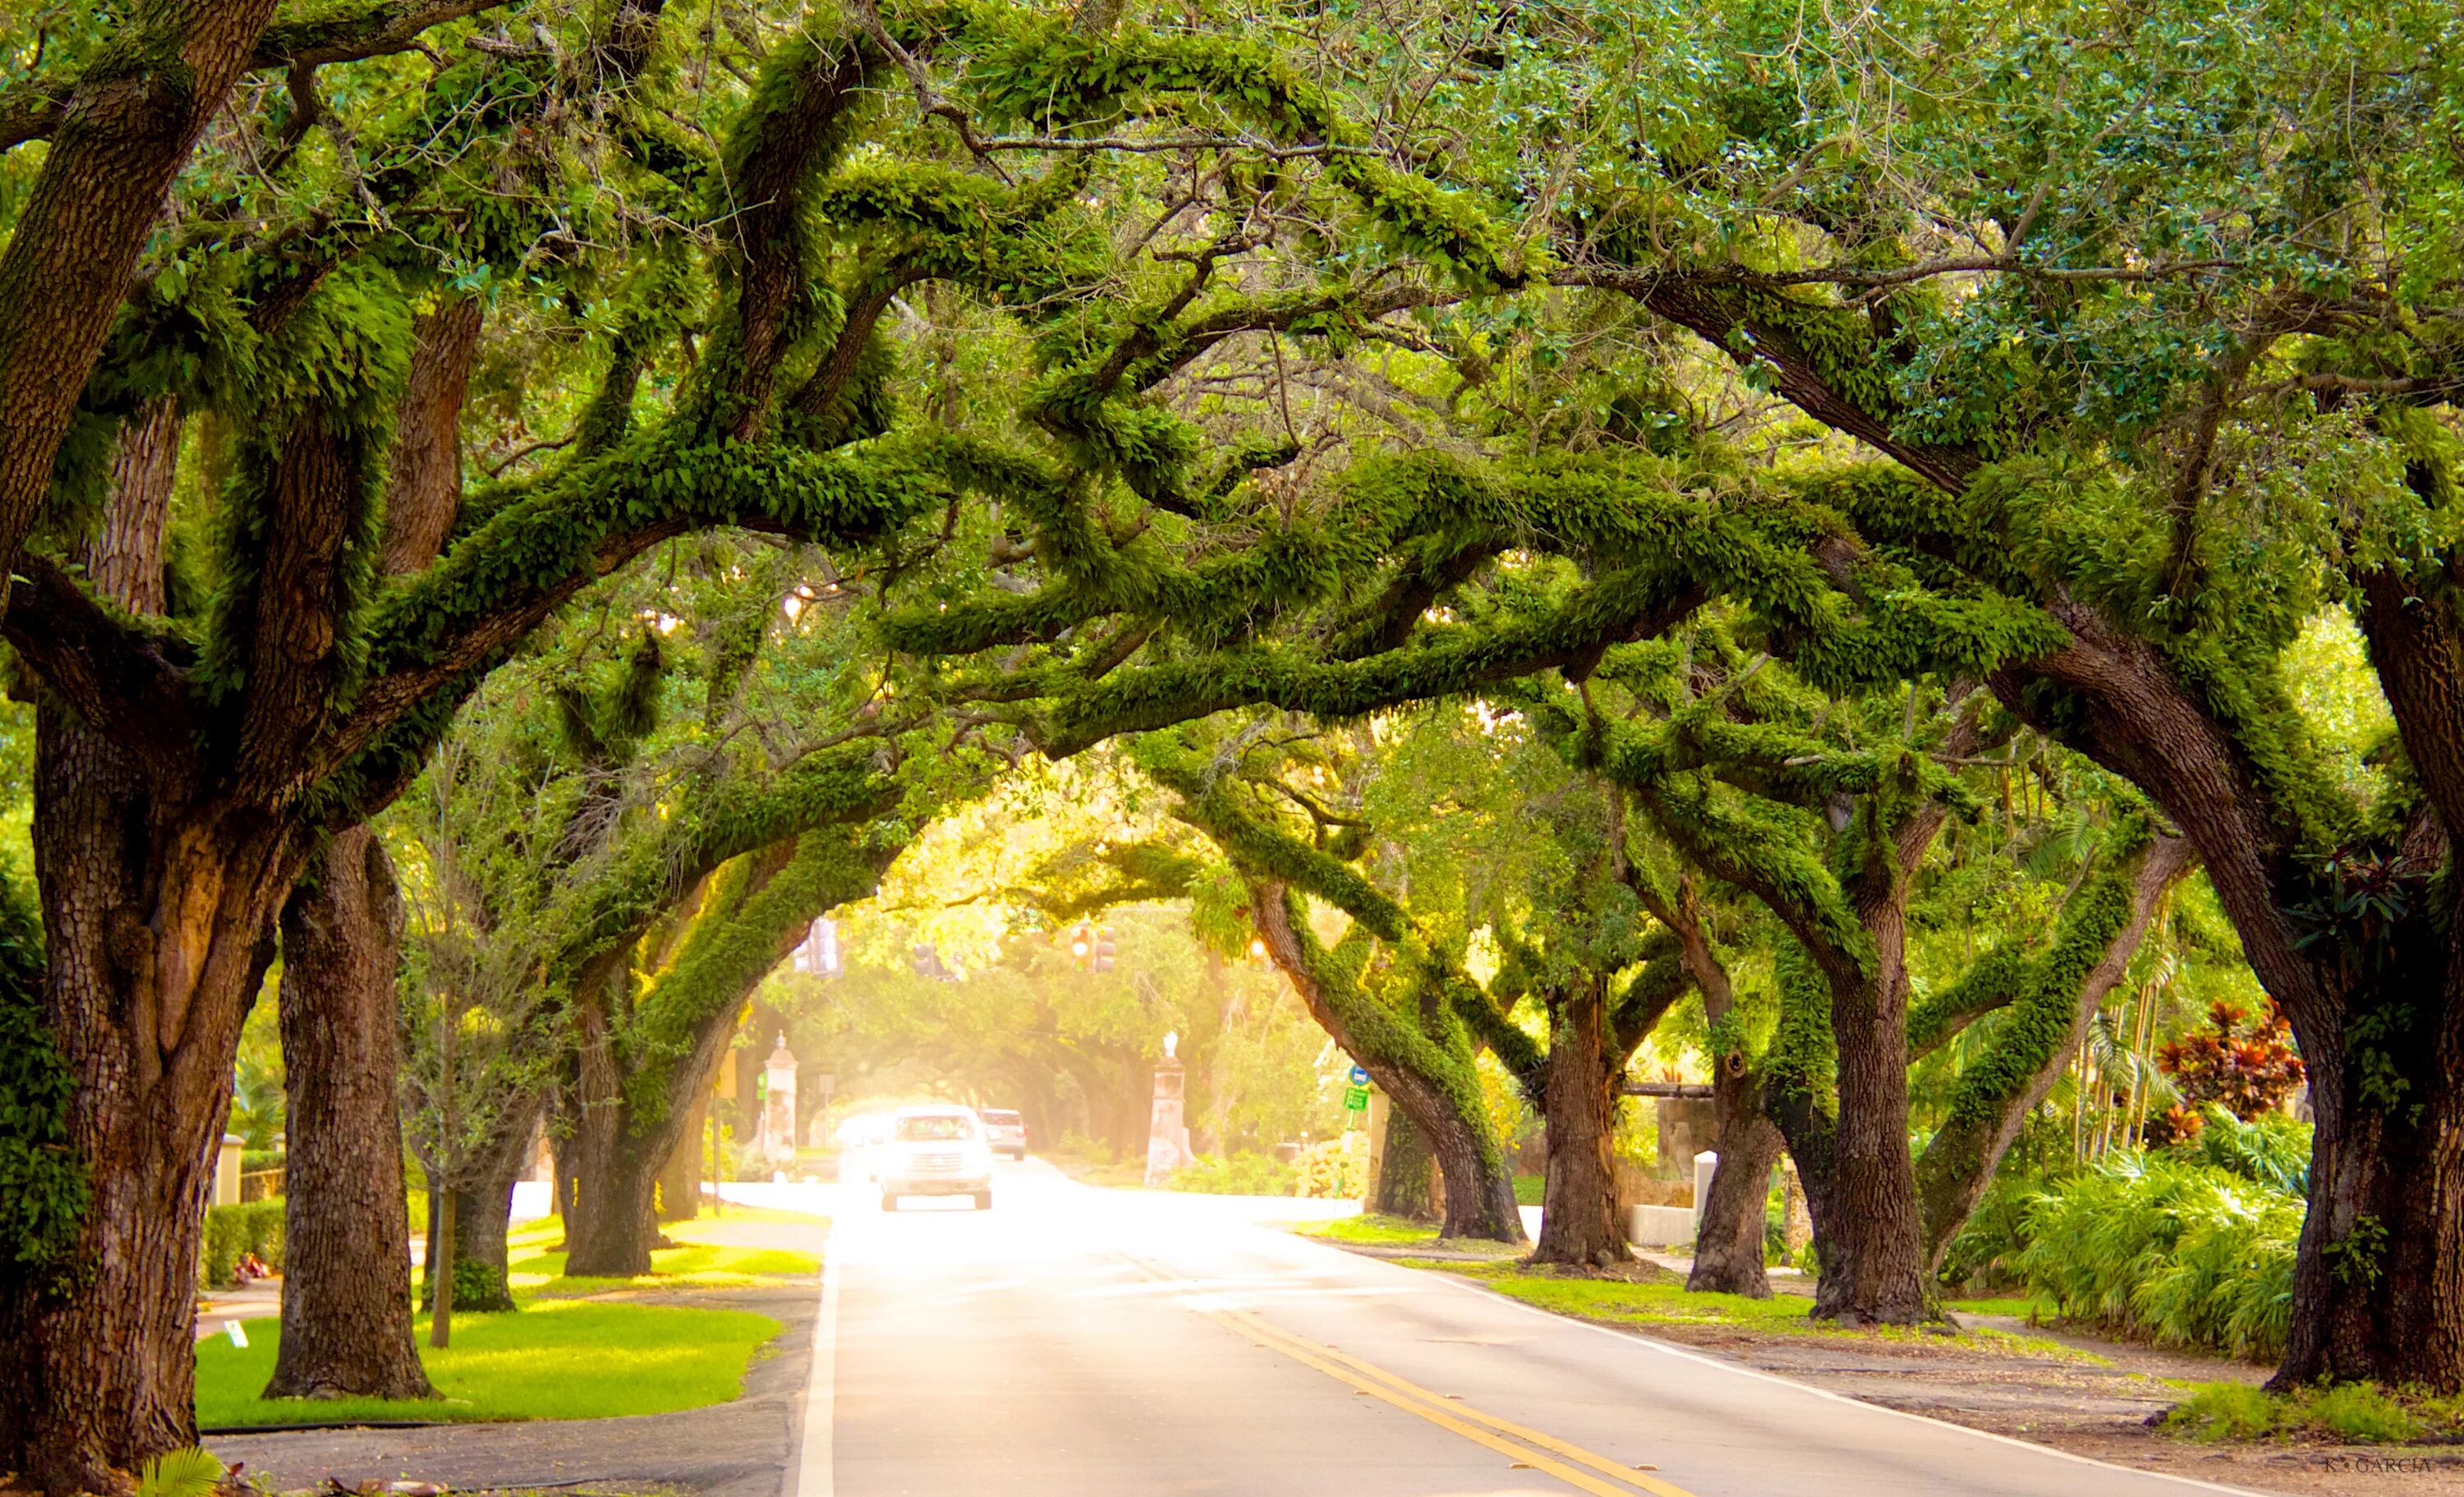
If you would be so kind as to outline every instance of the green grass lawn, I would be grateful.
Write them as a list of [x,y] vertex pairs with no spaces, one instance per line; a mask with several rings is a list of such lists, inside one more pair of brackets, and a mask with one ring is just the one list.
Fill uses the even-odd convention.
[[392,1420],[473,1421],[586,1419],[671,1412],[737,1398],[749,1360],[781,1328],[770,1316],[737,1310],[564,1300],[540,1302],[511,1313],[456,1315],[451,1349],[427,1348],[428,1316],[417,1318],[419,1348],[441,1400],[264,1400],[257,1397],[272,1374],[280,1341],[277,1320],[250,1321],[250,1346],[236,1349],[225,1336],[209,1337],[197,1348],[197,1415],[205,1428],[278,1423]]
[[552,1218],[527,1224],[509,1236],[509,1283],[517,1297],[558,1298],[631,1288],[745,1288],[780,1285],[819,1274],[822,1261],[813,1253],[792,1249],[730,1245],[710,1240],[724,1235],[731,1225],[754,1222],[827,1225],[822,1218],[760,1208],[730,1206],[724,1218],[706,1215],[690,1222],[665,1223],[662,1230],[680,1245],[651,1253],[653,1274],[641,1278],[570,1277],[564,1273],[566,1254],[550,1249],[563,1239],[562,1223]]
[[1297,1233],[1340,1242],[1380,1245],[1409,1245],[1435,1243],[1438,1239],[1438,1227],[1404,1219],[1374,1214],[1364,1214],[1360,1216],[1296,1224],[1290,1229]]
[[2102,1361],[2051,1341],[1985,1330],[1967,1330],[1953,1335],[1937,1329],[1886,1327],[1854,1330],[1810,1319],[1810,1299],[1781,1293],[1764,1301],[1729,1294],[1688,1292],[1674,1275],[1635,1282],[1531,1271],[1513,1262],[1488,1264],[1419,1259],[1398,1259],[1406,1266],[1455,1273],[1538,1308],[1593,1321],[1626,1326],[1730,1326],[1750,1332],[1796,1335],[1870,1337],[1887,1340],[1942,1339],[1974,1350],[1997,1351],[2093,1362]]
[[2024,1298],[1982,1298],[1948,1301],[1945,1307],[1956,1313],[1990,1314],[2027,1319],[2033,1315],[2050,1319],[2056,1315],[2056,1308],[2052,1304]]

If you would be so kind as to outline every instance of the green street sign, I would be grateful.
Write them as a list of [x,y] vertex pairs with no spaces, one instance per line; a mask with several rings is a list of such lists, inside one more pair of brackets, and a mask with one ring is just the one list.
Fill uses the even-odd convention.
[[1369,1104],[1369,1089],[1363,1086],[1352,1085],[1346,1088],[1344,1098],[1344,1105],[1347,1110],[1356,1112],[1365,1111]]

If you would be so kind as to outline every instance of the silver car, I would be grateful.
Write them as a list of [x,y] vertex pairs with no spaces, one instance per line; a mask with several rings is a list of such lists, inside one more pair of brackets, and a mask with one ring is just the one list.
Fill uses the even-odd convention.
[[1014,1159],[1023,1159],[1027,1153],[1027,1131],[1019,1112],[1005,1110],[979,1109],[978,1114],[982,1123],[990,1146],[995,1152],[1005,1154]]

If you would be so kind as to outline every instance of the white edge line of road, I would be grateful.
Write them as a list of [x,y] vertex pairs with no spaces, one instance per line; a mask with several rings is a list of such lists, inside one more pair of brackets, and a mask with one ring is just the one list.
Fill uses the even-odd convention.
[[820,1301],[815,1323],[807,1387],[795,1450],[795,1460],[781,1497],[834,1497],[834,1414],[836,1334],[840,1291],[838,1255],[825,1238]]
[[2169,1473],[2126,1466],[2043,1444],[1882,1405],[1723,1359],[1714,1358],[1638,1332],[1620,1331],[1551,1311],[1441,1272],[1425,1274],[1448,1288],[1470,1293],[1561,1325],[1569,1325],[1665,1355],[1785,1387],[1829,1400],[2063,1460],[2078,1464],[2176,1483],[2194,1489],[2232,1494],[2235,1497],[2276,1497],[2279,1496]]

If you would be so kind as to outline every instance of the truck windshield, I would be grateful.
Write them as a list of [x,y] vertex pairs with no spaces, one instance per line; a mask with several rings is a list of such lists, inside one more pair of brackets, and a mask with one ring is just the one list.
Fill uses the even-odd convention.
[[902,1141],[965,1140],[975,1135],[969,1119],[954,1114],[933,1114],[899,1119],[897,1125],[898,1137]]

